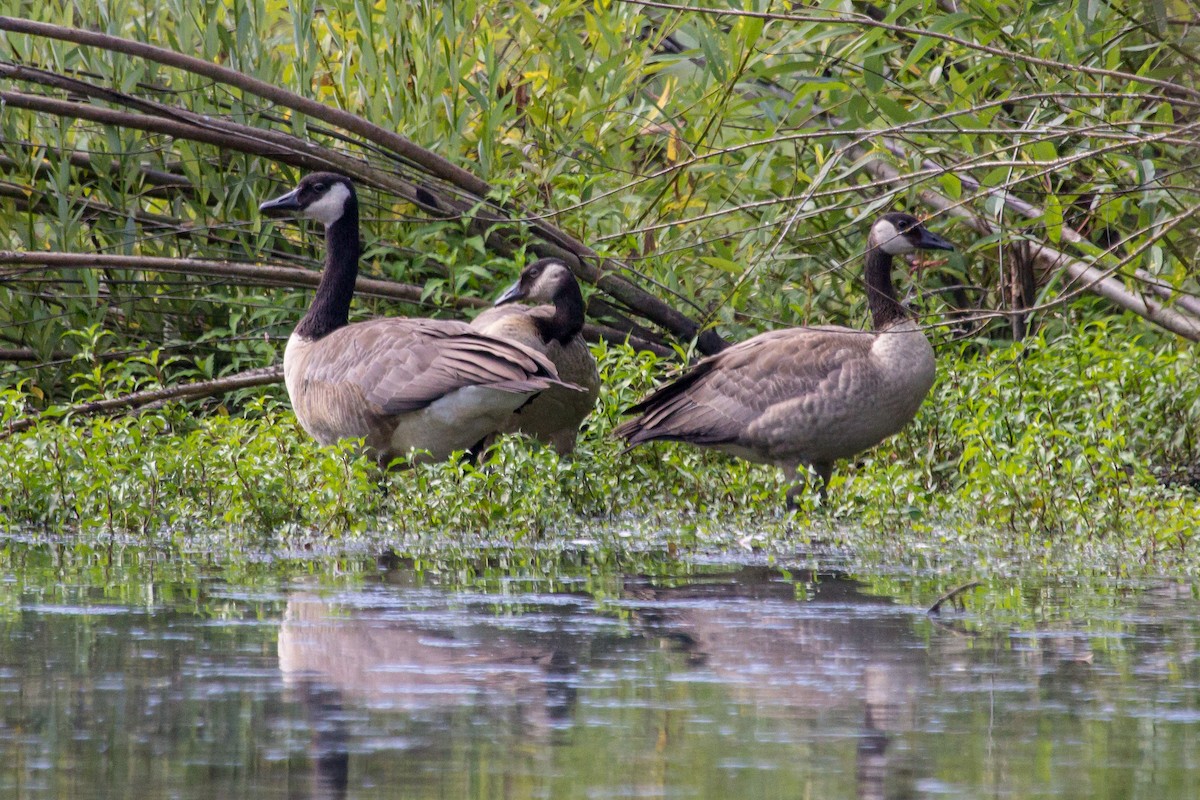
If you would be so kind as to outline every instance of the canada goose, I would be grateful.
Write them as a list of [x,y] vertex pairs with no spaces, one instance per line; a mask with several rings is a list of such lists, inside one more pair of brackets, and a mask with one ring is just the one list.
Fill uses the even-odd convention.
[[387,317],[348,325],[348,313],[356,279],[360,252],[358,203],[353,183],[343,175],[321,172],[305,176],[294,190],[261,204],[260,210],[316,220],[326,227],[325,267],[310,308],[290,336],[284,353],[284,374],[287,391],[300,424],[322,445],[346,438],[361,437],[382,468],[413,449],[428,451],[430,459],[443,460],[453,451],[471,448],[502,425],[516,409],[544,388],[560,384],[554,366],[545,356],[520,344],[483,334],[464,322]]
[[[471,323],[472,327],[490,335],[517,341],[546,355],[557,369],[560,379],[580,387],[583,392],[561,387],[551,387],[516,411],[499,432],[522,432],[552,445],[561,456],[574,452],[579,425],[594,406],[598,396],[600,380],[596,362],[581,334],[584,322],[584,301],[578,282],[567,266],[558,259],[544,258],[525,268],[517,281],[497,299],[493,308],[483,312]],[[523,299],[552,304],[532,307],[509,305]]]
[[[893,257],[920,249],[953,250],[953,246],[906,213],[886,213],[879,217],[868,234],[864,276],[875,332],[832,326],[794,328],[763,333],[701,361],[626,411],[638,415],[613,431],[634,446],[655,439],[676,440],[716,449],[747,460],[796,471],[808,464],[819,474],[823,497],[835,462],[871,447],[903,428],[914,416],[933,384],[935,365],[932,347],[909,311],[899,302],[891,277]],[[804,481],[798,481],[787,491],[788,506],[794,506]]]

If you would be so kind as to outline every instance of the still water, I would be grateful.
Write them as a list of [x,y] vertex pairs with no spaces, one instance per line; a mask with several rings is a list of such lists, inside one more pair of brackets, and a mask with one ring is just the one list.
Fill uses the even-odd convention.
[[651,575],[611,564],[601,569],[584,557],[548,567],[453,568],[396,560],[349,559],[336,567],[180,564],[129,548],[115,554],[0,542],[0,798],[1037,798],[1195,798],[1200,790],[1200,605],[1191,586],[1169,580],[1117,585],[994,580],[964,594],[964,608],[932,618],[925,610],[945,586],[920,576],[882,577],[777,565],[695,561]]

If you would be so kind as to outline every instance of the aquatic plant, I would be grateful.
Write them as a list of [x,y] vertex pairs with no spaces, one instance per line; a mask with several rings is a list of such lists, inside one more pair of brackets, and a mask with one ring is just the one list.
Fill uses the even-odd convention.
[[[827,505],[810,493],[798,514],[782,515],[775,501],[782,487],[777,471],[670,443],[627,452],[608,434],[623,410],[669,367],[662,358],[623,347],[595,347],[605,388],[570,460],[515,436],[502,438],[479,467],[460,459],[382,475],[348,443],[321,449],[302,434],[288,408],[270,394],[249,401],[238,414],[174,404],[134,416],[46,420],[0,443],[0,469],[13,478],[0,485],[0,512],[10,523],[77,531],[138,533],[151,540],[213,535],[233,548],[249,542],[372,542],[375,548],[468,541],[561,542],[596,537],[673,547],[793,547],[810,541],[908,559],[924,548],[989,552],[994,557],[1050,558],[1074,550],[1081,558],[1138,568],[1200,563],[1191,544],[1200,510],[1200,495],[1188,487],[1164,487],[1155,472],[1157,464],[1195,457],[1200,410],[1195,393],[1180,391],[1195,375],[1194,355],[1167,342],[1139,340],[1124,323],[1110,321],[1039,335],[1022,344],[981,351],[974,343],[943,348],[935,391],[910,428],[867,454],[833,483]],[[3,392],[0,421],[13,419],[27,401],[19,388]]]

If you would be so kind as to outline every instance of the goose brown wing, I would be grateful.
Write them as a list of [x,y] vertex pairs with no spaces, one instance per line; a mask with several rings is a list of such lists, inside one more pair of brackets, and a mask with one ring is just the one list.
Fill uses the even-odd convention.
[[631,445],[655,439],[674,439],[709,445],[737,442],[741,435],[778,405],[820,392],[837,394],[845,376],[867,361],[874,336],[844,328],[795,328],[761,334],[702,361],[628,410],[641,415],[620,425],[614,433],[627,439]]
[[515,393],[539,391],[559,382],[554,367],[544,356],[516,343],[481,334],[463,322],[388,318],[347,326],[321,340],[322,356],[313,360],[305,381],[352,387],[380,414],[393,415],[421,409],[454,391],[472,386],[482,386]]

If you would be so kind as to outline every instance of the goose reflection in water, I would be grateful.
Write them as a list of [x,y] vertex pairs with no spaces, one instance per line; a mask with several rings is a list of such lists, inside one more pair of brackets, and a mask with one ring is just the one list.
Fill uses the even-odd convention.
[[859,583],[845,576],[749,567],[730,573],[706,576],[678,587],[658,588],[643,580],[627,581],[627,592],[647,633],[657,633],[687,654],[688,662],[715,675],[742,704],[752,706],[756,715],[804,720],[818,729],[836,727],[849,711],[862,707],[856,758],[856,796],[865,800],[885,797],[885,781],[898,769],[888,761],[891,736],[912,729],[917,694],[927,671],[928,653],[912,629],[913,611],[897,606],[891,598],[864,593]]
[[414,735],[401,745],[435,761],[451,743],[446,736],[425,736],[428,730],[445,731],[459,712],[524,740],[547,736],[571,716],[576,694],[574,680],[580,639],[559,629],[564,612],[574,617],[570,596],[557,596],[547,608],[532,601],[523,604],[523,614],[515,618],[495,612],[500,598],[461,595],[413,586],[412,573],[396,570],[387,576],[390,585],[331,599],[305,590],[290,595],[278,640],[279,663],[287,688],[305,705],[312,730],[313,797],[344,798],[349,780],[351,745],[355,723],[369,728],[368,712],[406,716]]
[[548,634],[542,642],[530,637],[513,638],[504,629],[481,624],[478,613],[440,609],[427,620],[414,619],[407,621],[393,618],[396,608],[343,607],[307,593],[291,596],[279,639],[280,664],[288,686],[310,685],[336,692],[343,700],[378,710],[401,711],[419,715],[449,707],[470,706],[478,710],[520,708],[527,724],[545,728],[568,715],[575,691],[566,679],[574,669],[571,657]]
[[[308,591],[291,595],[279,637],[279,660],[286,684],[307,707],[313,731],[314,794],[324,797],[345,797],[354,742],[369,728],[367,715],[381,713],[406,716],[412,736],[397,745],[426,772],[460,739],[483,727],[492,735],[547,751],[568,738],[571,728],[615,724],[611,696],[598,692],[586,716],[578,712],[580,686],[586,691],[633,670],[639,701],[664,695],[664,673],[644,666],[653,657],[666,658],[666,674],[720,687],[727,703],[762,717],[784,718],[809,730],[801,738],[817,737],[825,726],[842,728],[859,713],[856,779],[859,797],[880,798],[890,771],[888,747],[891,735],[910,726],[915,693],[924,673],[926,651],[911,629],[912,612],[897,608],[890,600],[862,593],[854,581],[835,576],[789,575],[778,570],[753,568],[690,579],[678,587],[663,587],[641,576],[626,578],[622,598],[601,606],[588,595],[465,595],[414,586],[407,570],[388,573],[389,586],[329,599]],[[683,715],[663,713],[658,746],[668,752],[673,740],[697,733],[679,727]],[[613,778],[620,780],[630,765],[614,766]],[[464,711],[472,724],[460,726]]]

